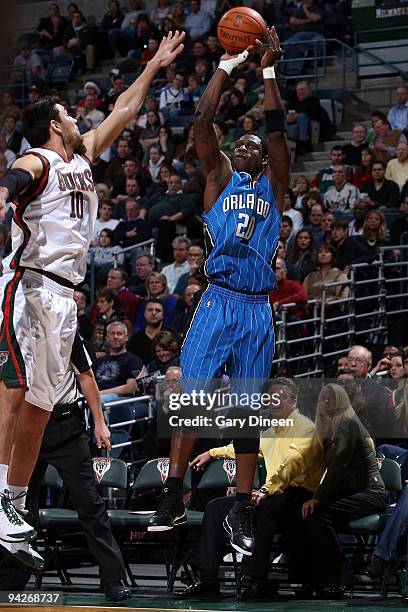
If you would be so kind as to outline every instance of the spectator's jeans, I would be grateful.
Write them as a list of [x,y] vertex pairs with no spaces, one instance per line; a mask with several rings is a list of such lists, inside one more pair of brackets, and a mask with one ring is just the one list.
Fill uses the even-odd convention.
[[377,453],[381,453],[385,456],[383,457],[394,460],[401,466],[404,464],[406,459],[408,455],[408,450],[398,446],[394,445],[386,444],[382,444],[377,449]]
[[372,553],[388,562],[392,559],[396,559],[399,539],[406,534],[408,527],[408,487],[404,487],[392,514],[387,520],[386,525],[382,533],[377,545]]
[[304,142],[308,140],[309,136],[309,120],[308,116],[304,113],[299,113],[297,117],[297,121],[293,123],[288,123],[287,128],[287,137],[291,140],[300,141]]
[[135,32],[134,28],[126,27],[128,28],[108,30],[108,38],[112,51],[114,55],[126,56],[127,47],[129,47],[132,41]]
[[292,60],[289,62],[284,62],[284,68],[285,74],[291,76],[296,76],[301,74],[304,61],[304,54],[309,51],[312,51],[314,55],[321,56],[323,55],[323,42],[325,39],[321,33],[315,32],[305,31],[293,34],[286,42],[289,43],[299,43],[297,44],[289,44],[285,47],[284,60]]

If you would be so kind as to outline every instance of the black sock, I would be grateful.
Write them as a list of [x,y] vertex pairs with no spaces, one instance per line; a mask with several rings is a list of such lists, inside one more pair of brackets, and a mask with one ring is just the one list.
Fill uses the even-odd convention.
[[169,477],[166,482],[165,486],[172,490],[176,490],[181,492],[183,488],[183,479],[176,477]]
[[251,494],[247,493],[243,493],[237,492],[235,496],[237,502],[241,503],[244,502],[250,502],[251,500]]

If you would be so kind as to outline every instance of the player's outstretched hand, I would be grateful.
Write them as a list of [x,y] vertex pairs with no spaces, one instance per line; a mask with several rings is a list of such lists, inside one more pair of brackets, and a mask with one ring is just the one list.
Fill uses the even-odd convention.
[[267,29],[267,38],[266,47],[261,41],[257,40],[257,44],[264,49],[264,53],[262,58],[261,63],[262,68],[272,67],[280,58],[283,54],[278,35],[274,26],[270,27],[272,28]]
[[0,187],[0,221],[4,221],[7,210],[7,203],[9,195],[8,189],[4,187]]
[[185,32],[180,32],[176,29],[175,33],[171,32],[166,36],[162,40],[158,50],[153,58],[150,62],[154,63],[158,69],[161,68],[166,67],[171,64],[174,60],[184,49],[183,41],[185,37]]

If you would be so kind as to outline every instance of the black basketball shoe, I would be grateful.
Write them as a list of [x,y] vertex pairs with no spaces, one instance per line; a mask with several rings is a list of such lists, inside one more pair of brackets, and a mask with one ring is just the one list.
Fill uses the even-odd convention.
[[160,499],[158,509],[149,520],[148,525],[148,532],[165,531],[171,530],[174,527],[186,523],[187,519],[183,502],[181,491],[172,489],[165,487]]
[[242,502],[236,502],[224,520],[224,528],[230,537],[230,542],[233,548],[244,555],[251,556],[253,553],[255,547],[255,543],[253,527],[253,523],[254,509],[252,505],[246,501]]

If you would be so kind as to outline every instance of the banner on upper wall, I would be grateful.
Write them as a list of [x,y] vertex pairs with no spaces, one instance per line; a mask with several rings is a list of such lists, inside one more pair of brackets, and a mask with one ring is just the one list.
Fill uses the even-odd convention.
[[[355,43],[371,42],[389,40],[406,37],[408,29],[408,4],[407,0],[353,0],[351,13],[353,34]],[[385,30],[389,28],[392,30],[386,31],[378,32],[375,30]]]

